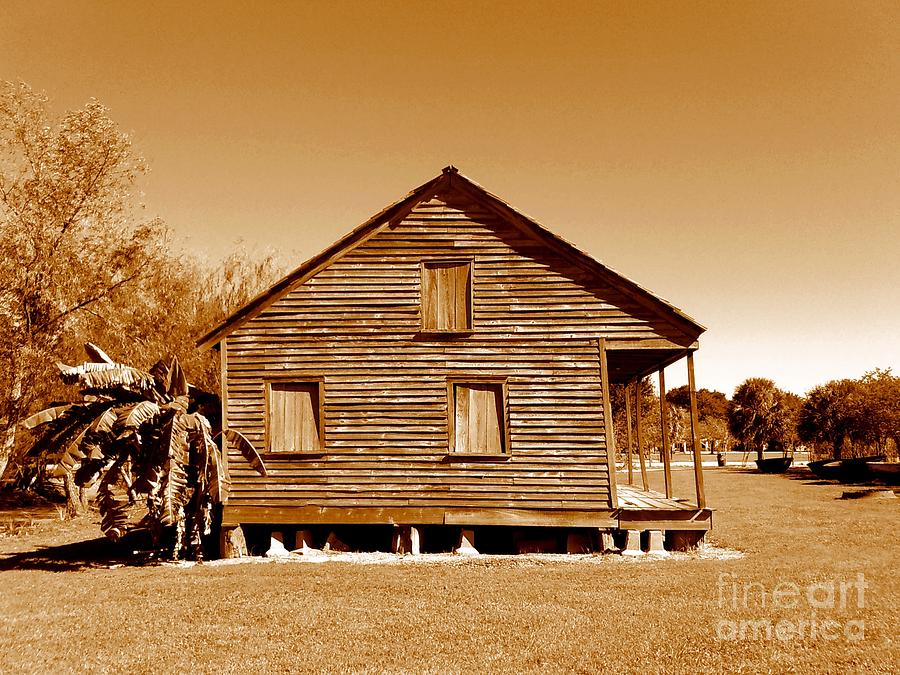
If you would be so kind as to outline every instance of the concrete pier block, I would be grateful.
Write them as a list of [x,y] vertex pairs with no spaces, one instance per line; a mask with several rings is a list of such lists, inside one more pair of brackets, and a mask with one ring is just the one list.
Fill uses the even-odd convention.
[[286,557],[290,555],[288,550],[284,546],[283,542],[284,538],[283,532],[279,531],[273,531],[271,535],[269,548],[264,555],[267,557]]
[[409,553],[412,555],[420,555],[421,551],[421,528],[414,526],[410,526],[409,531]]
[[637,530],[628,530],[625,545],[621,552],[624,556],[641,556],[645,554],[641,547],[641,532]]
[[313,542],[312,531],[308,529],[301,529],[296,531],[294,539],[294,551],[302,553],[303,552],[314,548]]
[[411,526],[395,526],[392,541],[392,552],[399,554],[404,554],[419,555],[421,551],[420,547],[421,543],[421,532],[419,527]]
[[598,550],[603,553],[612,552],[618,552],[619,550],[615,545],[613,534],[609,529],[600,529],[598,533]]
[[663,532],[659,530],[649,530],[648,549],[647,553],[654,556],[663,557],[669,556],[671,554],[664,549]]
[[220,535],[220,558],[237,558],[244,557],[248,555],[247,545],[242,528],[240,526],[232,528],[222,528]]
[[459,542],[457,546],[454,550],[454,553],[458,555],[469,556],[475,556],[480,555],[474,545],[474,531],[470,529],[463,529],[461,532]]

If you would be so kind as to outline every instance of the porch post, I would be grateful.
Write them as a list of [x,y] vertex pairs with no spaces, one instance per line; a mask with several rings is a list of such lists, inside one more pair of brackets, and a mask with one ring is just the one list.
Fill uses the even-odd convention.
[[608,469],[610,509],[618,509],[618,503],[616,487],[616,476],[615,465],[616,449],[614,429],[614,422],[611,407],[606,342],[604,338],[600,338],[598,343],[600,363],[604,423]]
[[647,471],[644,454],[644,444],[643,431],[641,419],[642,415],[641,394],[640,380],[635,380],[634,384],[635,402],[635,426],[637,445],[643,487],[644,491],[649,490]]
[[697,504],[698,508],[704,509],[706,504],[702,468],[702,462],[698,422],[693,352],[688,351],[687,356],[687,365],[690,400],[691,432],[693,451],[693,458]]
[[659,391],[660,413],[662,455],[662,459],[664,467],[665,485],[665,494],[666,498],[672,498],[672,476],[671,472],[669,439],[667,425],[666,394],[664,367],[658,371],[659,377]]
[[633,446],[632,423],[632,401],[631,399],[633,386],[632,382],[628,382],[625,386],[624,395],[625,393],[626,419],[627,445],[627,468],[628,484],[633,486]]

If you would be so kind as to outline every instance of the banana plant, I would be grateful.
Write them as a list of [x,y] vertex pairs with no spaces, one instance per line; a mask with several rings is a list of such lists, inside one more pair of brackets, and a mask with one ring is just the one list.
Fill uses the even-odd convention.
[[198,399],[209,396],[190,385],[175,356],[160,360],[148,372],[115,362],[101,348],[89,343],[84,346],[90,360],[78,366],[58,365],[63,382],[79,386],[81,401],[55,406],[34,414],[23,422],[24,427],[41,432],[27,454],[55,464],[59,473],[73,475],[75,484],[88,489],[96,484],[102,531],[115,542],[136,526],[148,527],[157,547],[165,538],[174,542],[166,552],[173,558],[202,556],[201,537],[211,534],[215,509],[227,501],[230,485],[227,466],[218,438],[242,454],[263,477],[266,469],[254,445],[234,429],[214,436],[209,420],[198,411]]

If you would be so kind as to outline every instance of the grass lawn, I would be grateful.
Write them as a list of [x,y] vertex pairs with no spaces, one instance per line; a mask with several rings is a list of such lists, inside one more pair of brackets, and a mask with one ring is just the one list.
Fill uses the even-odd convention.
[[[347,671],[445,671],[806,672],[896,672],[900,661],[900,586],[896,565],[900,500],[839,500],[845,488],[787,476],[763,475],[727,468],[706,471],[708,500],[716,510],[710,543],[744,552],[741,559],[626,560],[617,555],[561,561],[483,557],[444,563],[369,565],[333,562],[316,565],[276,563],[108,568],[88,563],[58,563],[35,551],[50,544],[96,538],[100,531],[91,523],[46,525],[20,535],[0,538],[0,672],[147,671],[242,672],[312,670]],[[827,585],[856,580],[861,572],[867,585],[861,607],[856,587],[847,589],[845,608],[828,606]],[[766,620],[794,629],[783,641],[748,628],[743,639],[734,634],[741,622]],[[676,494],[691,495],[690,472],[676,471]],[[770,593],[780,581],[783,594],[775,607]],[[812,620],[825,633],[810,638]],[[813,589],[813,608],[806,590],[818,582]],[[746,602],[742,591],[753,582]]]

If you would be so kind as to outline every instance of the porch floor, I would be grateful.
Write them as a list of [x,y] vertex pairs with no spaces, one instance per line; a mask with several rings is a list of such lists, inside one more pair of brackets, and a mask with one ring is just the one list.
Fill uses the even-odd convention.
[[653,490],[644,490],[636,485],[620,484],[616,486],[619,508],[633,509],[674,510],[697,510],[697,506],[682,498],[666,498],[663,494]]
[[617,484],[618,508],[613,515],[617,518],[620,529],[652,530],[709,530],[712,526],[712,510],[708,508],[701,508],[685,499],[673,498],[666,498],[664,494],[651,490],[645,490],[633,485]]

